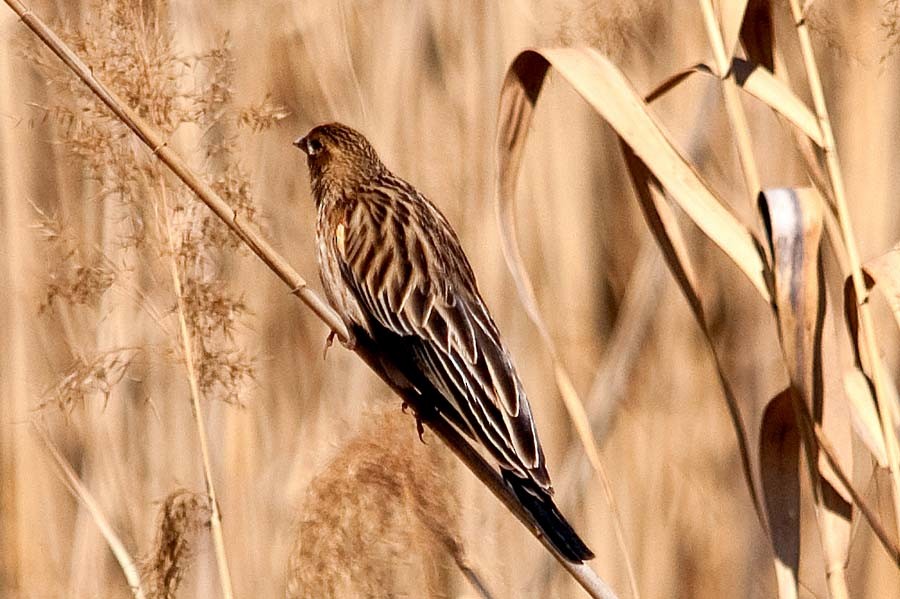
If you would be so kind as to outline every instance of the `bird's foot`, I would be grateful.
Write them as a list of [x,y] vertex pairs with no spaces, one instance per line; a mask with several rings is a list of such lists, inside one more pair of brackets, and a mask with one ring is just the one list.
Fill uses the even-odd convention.
[[[354,334],[348,331],[348,337],[345,339],[341,338],[341,344],[347,349],[353,352],[357,344],[356,338]],[[339,334],[333,330],[328,333],[323,351],[323,358],[327,358],[327,352],[333,344],[335,339]]]
[[[423,439],[424,431],[424,427],[422,421],[418,415],[414,411],[414,415],[416,422],[416,427],[417,433],[421,442],[425,444],[424,437]],[[401,409],[404,414],[407,413],[410,406],[408,402],[403,401],[401,405]]]

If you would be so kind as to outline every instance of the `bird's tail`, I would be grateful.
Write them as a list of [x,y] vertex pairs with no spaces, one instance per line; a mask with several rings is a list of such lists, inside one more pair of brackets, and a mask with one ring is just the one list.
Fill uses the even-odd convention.
[[589,549],[560,512],[547,491],[540,488],[531,480],[522,478],[506,470],[502,470],[503,479],[515,494],[521,504],[530,514],[542,533],[553,546],[568,560],[574,563],[580,563],[595,558],[593,552]]

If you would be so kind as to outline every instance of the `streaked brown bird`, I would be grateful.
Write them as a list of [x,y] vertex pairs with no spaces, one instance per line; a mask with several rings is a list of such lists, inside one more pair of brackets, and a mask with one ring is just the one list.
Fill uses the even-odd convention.
[[479,292],[473,271],[453,229],[439,209],[407,182],[389,172],[364,135],[340,123],[319,125],[293,143],[307,154],[312,192],[317,208],[317,240],[319,273],[328,299],[350,331],[349,346],[362,339],[376,348],[385,370],[399,388],[411,389],[434,403],[437,413],[478,444],[497,462],[504,480],[550,541],[568,559],[577,563],[594,557],[553,503],[551,484],[529,403],[497,328]]

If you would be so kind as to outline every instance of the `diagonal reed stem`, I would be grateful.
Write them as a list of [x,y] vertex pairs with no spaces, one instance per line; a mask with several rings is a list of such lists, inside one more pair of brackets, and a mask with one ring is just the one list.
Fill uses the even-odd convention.
[[[271,246],[264,238],[244,224],[226,202],[205,182],[196,175],[176,152],[169,148],[165,139],[138,116],[110,90],[95,78],[90,68],[39,18],[19,0],[3,0],[20,18],[91,90],[170,170],[198,196],[312,311],[342,339],[347,339],[346,327],[334,311],[313,290],[309,289],[305,280]],[[377,348],[358,343],[354,350],[365,363],[414,409],[418,418],[432,430],[457,456],[469,469],[554,557],[590,596],[596,599],[617,599],[617,596],[589,565],[570,563],[550,544],[493,467],[468,443],[452,425],[436,415],[431,407],[436,404],[427,398],[395,387],[381,365]]]
[[50,438],[46,430],[36,421],[32,421],[32,428],[45,447],[52,458],[69,490],[83,504],[90,514],[119,564],[135,599],[146,599],[146,594],[141,584],[141,576],[134,560],[115,531],[96,500],[60,451]]

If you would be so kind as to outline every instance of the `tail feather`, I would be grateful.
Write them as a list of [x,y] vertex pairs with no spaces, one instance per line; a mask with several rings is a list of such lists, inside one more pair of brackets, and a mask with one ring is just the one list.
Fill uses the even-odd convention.
[[580,563],[595,558],[593,552],[589,549],[560,512],[547,491],[541,489],[531,481],[520,477],[507,470],[503,470],[502,475],[504,480],[514,493],[522,505],[529,513],[540,530],[550,543],[568,560],[574,563]]

